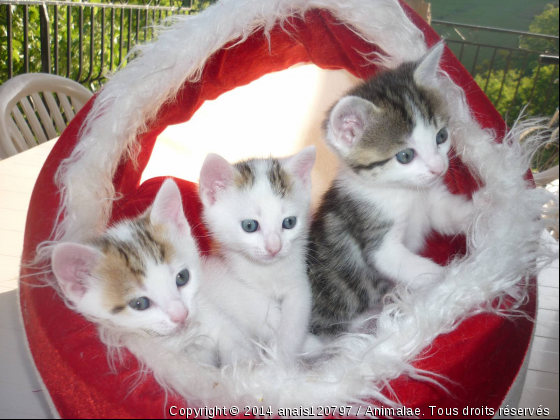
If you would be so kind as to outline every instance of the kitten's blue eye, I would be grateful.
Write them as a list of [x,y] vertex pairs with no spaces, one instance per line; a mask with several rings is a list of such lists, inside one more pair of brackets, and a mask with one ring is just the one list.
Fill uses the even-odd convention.
[[291,229],[295,227],[297,222],[297,218],[294,216],[283,219],[284,220],[282,226],[285,229]]
[[399,162],[403,164],[407,164],[411,162],[414,158],[415,157],[415,153],[413,149],[405,149],[397,154],[396,157]]
[[247,219],[249,220],[245,220],[241,223],[243,230],[249,233],[253,233],[257,231],[259,226],[258,222],[255,220],[251,220]]
[[448,138],[448,132],[446,128],[442,128],[438,133],[436,137],[436,142],[438,145],[442,144],[446,142]]
[[189,270],[185,269],[184,269],[177,275],[176,279],[176,283],[178,287],[180,287],[184,286],[189,282],[190,276]]
[[129,305],[132,309],[139,311],[143,311],[149,308],[150,306],[150,302],[148,298],[144,297],[140,297],[130,302]]

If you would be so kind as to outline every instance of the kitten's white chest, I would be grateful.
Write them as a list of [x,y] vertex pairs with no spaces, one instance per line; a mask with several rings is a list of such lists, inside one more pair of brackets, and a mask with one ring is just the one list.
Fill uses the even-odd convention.
[[416,253],[420,252],[424,245],[426,236],[429,232],[430,228],[429,209],[429,195],[424,191],[417,191],[401,189],[381,189],[372,193],[371,198],[376,207],[381,211],[381,216],[391,223],[392,225],[388,234],[397,239],[413,252]]
[[283,261],[282,263],[276,264],[272,267],[260,267],[256,269],[252,267],[252,272],[248,274],[245,278],[250,282],[252,286],[261,291],[266,295],[275,300],[281,301],[286,294],[291,290],[298,287],[297,280],[305,274],[305,269],[298,264],[290,264],[289,261]]
[[403,223],[406,227],[405,234],[403,237],[403,242],[405,246],[413,252],[416,253],[420,252],[424,246],[426,237],[430,230],[429,207],[428,196],[424,193],[416,193],[416,196],[410,201],[410,205],[408,209],[407,216]]

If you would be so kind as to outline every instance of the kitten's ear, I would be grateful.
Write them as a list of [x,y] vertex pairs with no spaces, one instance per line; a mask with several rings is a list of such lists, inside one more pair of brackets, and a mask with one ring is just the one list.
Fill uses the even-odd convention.
[[219,155],[211,153],[207,157],[204,162],[201,170],[199,182],[199,191],[202,202],[206,206],[210,206],[215,203],[217,194],[220,190],[225,189],[232,184],[235,178],[235,169],[229,162]]
[[183,234],[190,234],[190,227],[183,210],[182,200],[180,191],[175,182],[171,179],[165,180],[157,194],[150,212],[150,220],[152,224],[171,224],[179,229]]
[[335,105],[330,114],[327,129],[327,142],[344,156],[345,156],[362,137],[367,127],[371,122],[378,108],[371,102],[355,96],[346,96]]
[[315,163],[316,157],[316,150],[315,146],[308,146],[299,152],[295,155],[288,158],[286,162],[286,167],[301,180],[304,184],[309,185],[311,184],[311,172]]
[[101,252],[95,248],[89,246],[73,243],[59,243],[54,248],[52,256],[52,269],[59,284],[66,297],[75,304],[79,302],[87,291],[91,286],[93,270],[103,256]]
[[437,81],[437,74],[445,44],[441,42],[435,46],[420,60],[414,73],[414,80],[419,85],[434,85]]

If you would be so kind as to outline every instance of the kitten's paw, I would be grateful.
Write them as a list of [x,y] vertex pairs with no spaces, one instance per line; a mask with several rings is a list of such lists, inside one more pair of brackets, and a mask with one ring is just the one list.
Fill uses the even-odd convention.
[[324,345],[320,338],[313,334],[308,334],[304,342],[303,348],[302,350],[304,354],[321,352],[324,346]]
[[433,286],[442,280],[444,277],[446,269],[430,260],[426,259],[425,263],[420,267],[415,278],[407,284],[407,288],[414,290]]
[[270,331],[270,333],[274,336],[279,329],[282,322],[282,312],[280,306],[276,304],[272,304],[274,305],[270,305],[267,315],[266,321],[266,325]]
[[491,205],[492,201],[490,194],[490,192],[485,188],[481,188],[473,194],[472,198],[473,208],[473,213],[475,208],[480,208],[487,207]]
[[464,215],[461,220],[459,228],[460,228],[460,232],[467,234],[468,231],[473,221],[475,213],[475,206],[474,201],[469,201],[465,203],[464,211]]

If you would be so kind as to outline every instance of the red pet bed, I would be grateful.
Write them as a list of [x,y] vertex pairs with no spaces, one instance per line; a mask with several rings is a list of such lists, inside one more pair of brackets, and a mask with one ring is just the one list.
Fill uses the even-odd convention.
[[[206,64],[201,80],[197,83],[185,83],[174,101],[166,104],[140,140],[142,147],[136,168],[129,160],[122,160],[114,177],[114,186],[124,197],[113,206],[112,221],[134,216],[151,204],[163,179],[153,179],[139,186],[139,181],[158,135],[169,125],[187,122],[204,101],[214,99],[227,91],[246,84],[268,73],[282,70],[299,63],[312,63],[324,69],[345,69],[361,79],[375,74],[377,68],[365,60],[360,51],[371,51],[371,46],[324,10],[312,9],[306,13],[305,19],[290,18],[288,32],[277,26],[270,31],[270,43],[260,30],[243,42],[221,49]],[[95,326],[67,308],[53,289],[30,287],[37,280],[28,280],[20,285],[21,310],[33,360],[54,408],[61,417],[123,418],[170,417],[168,407],[185,407],[187,403],[176,397],[165,398],[164,393],[152,377],[147,377],[134,391],[129,393],[137,368],[134,358],[130,356],[115,375],[109,371],[105,348],[98,339]],[[530,342],[533,324],[523,317],[513,321],[485,313],[467,319],[452,333],[439,337],[415,366],[444,376],[451,381],[445,383],[449,393],[432,384],[402,377],[390,383],[400,403],[411,408],[420,408],[422,415],[428,417],[446,417],[454,407],[461,411],[466,407],[478,410],[467,415],[492,417],[486,408],[495,410],[502,404],[522,365]],[[81,111],[62,135],[43,167],[32,196],[25,234],[24,261],[31,260],[38,244],[49,238],[57,213],[60,196],[53,177],[62,160],[69,156],[76,144],[80,128],[92,106],[95,96]],[[481,126],[503,134],[506,128],[501,117],[458,60],[447,49],[442,67],[465,92],[469,104]],[[466,247],[464,239],[432,238],[426,255],[443,264]],[[449,188],[455,193],[471,194],[476,188],[476,183],[462,162],[455,161],[456,170],[447,177]],[[191,225],[199,226],[201,208],[195,184],[177,180],[187,206],[185,210]],[[417,27],[421,29],[429,46],[439,42],[439,36],[403,3],[403,8]],[[535,315],[535,293],[523,309],[531,316]],[[210,247],[199,228],[195,233],[204,252]],[[21,276],[29,276],[33,270],[22,268]],[[434,412],[429,406],[438,407]]]

